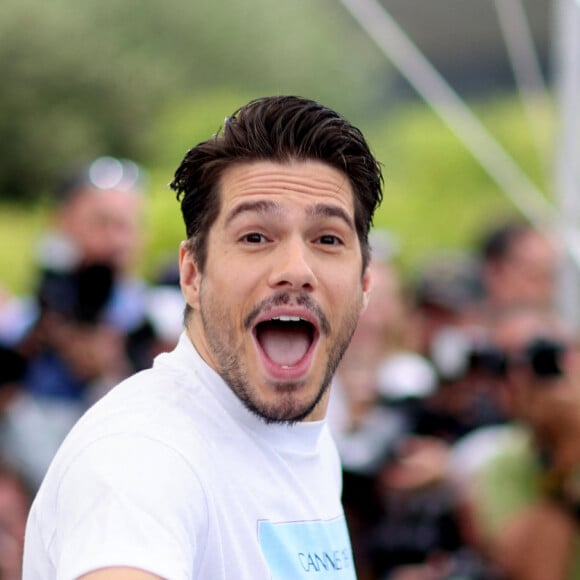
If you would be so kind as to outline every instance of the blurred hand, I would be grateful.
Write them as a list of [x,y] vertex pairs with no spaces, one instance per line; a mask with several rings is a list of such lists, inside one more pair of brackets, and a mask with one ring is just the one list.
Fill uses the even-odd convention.
[[446,478],[448,473],[449,451],[446,443],[434,437],[418,437],[412,436],[403,442],[398,451],[396,459],[386,468],[380,479],[381,484],[389,489],[408,490],[421,488],[441,482]]

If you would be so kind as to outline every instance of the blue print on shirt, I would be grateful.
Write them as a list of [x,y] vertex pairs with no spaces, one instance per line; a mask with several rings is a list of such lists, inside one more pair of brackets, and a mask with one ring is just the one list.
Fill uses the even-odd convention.
[[344,517],[328,521],[316,521],[273,523],[266,521],[260,522],[258,531],[261,548],[272,574],[272,580],[301,580],[310,578],[352,580],[356,579],[351,547]]

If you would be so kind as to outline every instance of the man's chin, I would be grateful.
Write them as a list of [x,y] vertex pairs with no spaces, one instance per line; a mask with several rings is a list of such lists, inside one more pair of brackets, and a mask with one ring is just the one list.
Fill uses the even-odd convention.
[[310,406],[303,408],[293,406],[288,408],[278,406],[276,407],[258,407],[250,408],[250,410],[266,424],[281,424],[290,426],[308,419],[308,418],[312,413],[314,407]]
[[319,404],[325,389],[305,397],[303,390],[307,387],[304,383],[290,382],[277,382],[269,387],[270,391],[274,390],[274,394],[267,399],[263,398],[258,400],[254,397],[250,398],[242,398],[242,401],[249,410],[268,424],[280,423],[285,424],[293,424],[308,419],[312,414]]

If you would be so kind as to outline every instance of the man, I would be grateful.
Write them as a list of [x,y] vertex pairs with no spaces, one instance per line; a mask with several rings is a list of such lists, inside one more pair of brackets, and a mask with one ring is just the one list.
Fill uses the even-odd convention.
[[530,580],[578,578],[580,573],[578,519],[580,512],[580,373],[580,361],[577,343],[556,316],[533,307],[517,307],[495,315],[490,324],[490,339],[498,352],[488,354],[488,365],[498,373],[500,391],[508,413],[516,422],[512,427],[487,428],[487,436],[494,444],[493,449],[471,446],[472,455],[483,457],[467,481],[479,534],[491,559],[508,578]]
[[23,578],[150,579],[246,579],[355,578],[351,550],[340,500],[340,463],[324,420],[330,380],[353,332],[368,293],[368,232],[375,208],[381,200],[382,172],[359,131],[330,109],[298,97],[270,97],[248,103],[227,120],[221,134],[189,150],[171,183],[181,201],[188,239],[180,248],[181,287],[186,300],[185,330],[175,351],[158,356],[153,367],[125,381],[100,401],[79,422],[61,448],[35,500],[28,523]]
[[[96,264],[108,266],[112,271],[115,283],[106,307],[107,320],[122,332],[128,332],[140,325],[143,319],[145,284],[135,276],[135,272],[143,240],[141,228],[145,209],[145,201],[143,172],[135,162],[107,157],[100,157],[79,168],[66,172],[52,196],[49,226],[36,243],[37,291],[42,293],[57,281],[70,287],[51,295],[52,301],[48,306],[71,307],[71,292],[74,296],[74,277],[77,271]],[[8,298],[0,305],[0,339],[13,344],[21,340],[38,319],[38,299]]]
[[510,307],[520,304],[549,308],[555,304],[558,269],[561,257],[559,248],[555,240],[549,233],[523,222],[511,221],[496,227],[486,235],[480,246],[483,291],[484,291],[484,305],[487,312]]
[[40,267],[46,272],[70,276],[78,269],[97,264],[108,266],[112,271],[114,283],[106,303],[105,313],[106,321],[123,333],[131,332],[142,323],[144,315],[146,286],[143,281],[135,275],[143,243],[142,227],[144,220],[146,196],[144,191],[145,179],[143,170],[133,161],[105,156],[65,175],[55,194],[56,203],[52,227],[39,242]]
[[[34,296],[15,298],[0,310],[0,340],[25,357],[26,366],[20,390],[6,407],[3,419],[3,447],[7,449],[10,461],[27,478],[34,491],[38,488],[57,449],[70,429],[88,407],[114,385],[129,375],[134,367],[131,347],[136,343],[131,339],[146,324],[147,286],[134,272],[142,235],[140,229],[145,208],[142,173],[134,162],[106,157],[101,157],[68,174],[53,194],[54,199],[49,226],[38,242],[37,282]],[[0,382],[4,370],[0,364]]]

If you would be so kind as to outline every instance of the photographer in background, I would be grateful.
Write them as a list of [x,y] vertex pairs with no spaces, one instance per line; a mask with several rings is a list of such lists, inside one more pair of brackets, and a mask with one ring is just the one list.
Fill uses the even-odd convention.
[[[37,286],[41,286],[46,272],[66,274],[88,265],[107,265],[113,273],[114,284],[106,309],[106,321],[124,333],[133,331],[141,325],[144,317],[146,286],[136,274],[136,268],[143,243],[142,235],[145,203],[143,170],[130,160],[120,160],[110,157],[101,157],[86,165],[67,172],[63,177],[60,185],[53,194],[48,229],[37,242],[36,260],[38,269]],[[18,342],[33,326],[39,315],[39,304],[35,297],[27,298],[4,299],[0,309],[0,339],[11,344]]]
[[[142,226],[145,206],[143,170],[132,161],[103,156],[87,165],[66,174],[55,194],[55,205],[50,229],[38,242],[38,279],[36,297],[36,315],[21,345],[34,358],[39,351],[52,351],[62,364],[53,364],[28,377],[28,389],[35,394],[76,399],[83,398],[84,383],[99,383],[99,390],[105,390],[132,371],[127,340],[134,334],[139,333],[146,322],[147,285],[135,272],[142,244]],[[55,366],[66,367],[55,381],[50,378]]]
[[147,317],[147,285],[134,272],[142,242],[141,237],[144,208],[143,171],[132,161],[103,157],[65,176],[55,195],[55,203],[49,229],[38,242],[38,268],[34,297],[13,299],[0,311],[0,341],[26,358],[26,371],[22,380],[22,391],[7,413],[6,444],[12,447],[19,462],[17,466],[30,480],[33,487],[39,484],[54,453],[69,430],[84,411],[120,380],[135,370],[139,364],[149,364],[147,350],[155,339]]
[[558,269],[561,257],[561,250],[552,234],[526,222],[515,220],[511,220],[491,228],[479,242],[479,256],[481,263],[481,279],[484,292],[483,315],[520,304],[544,308],[550,308],[555,304]]
[[[580,510],[580,360],[576,338],[567,333],[562,322],[553,315],[532,307],[521,306],[499,312],[490,320],[489,337],[492,348],[485,360],[489,371],[495,373],[498,389],[507,413],[514,421],[514,425],[495,433],[495,449],[471,471],[466,492],[472,505],[476,527],[484,548],[491,558],[510,580],[562,580],[580,577],[580,558],[578,526]],[[463,458],[470,447],[464,443]]]
[[422,414],[426,400],[434,396],[438,387],[435,369],[425,357],[415,350],[414,321],[395,264],[373,254],[369,269],[373,288],[367,308],[361,316],[350,344],[337,370],[329,408],[328,420],[337,444],[343,471],[343,503],[350,530],[358,578],[362,580],[417,578],[450,578],[468,577],[472,580],[490,579],[486,565],[472,549],[468,532],[463,523],[459,499],[448,477],[448,443],[436,433],[417,432],[417,418]]
[[56,204],[50,229],[40,240],[38,246],[39,265],[42,271],[69,272],[95,264],[110,267],[113,277],[113,285],[105,309],[105,320],[122,332],[130,332],[141,324],[144,312],[145,283],[135,274],[143,244],[143,225],[145,205],[144,180],[143,170],[134,162],[107,157],[101,157],[87,165],[71,171],[64,176],[54,196]]
[[415,313],[418,323],[421,350],[432,364],[438,376],[438,388],[425,401],[417,420],[416,430],[420,433],[438,436],[450,444],[481,426],[500,423],[505,419],[498,406],[494,389],[490,388],[489,380],[476,363],[475,356],[485,333],[485,320],[481,316],[480,309],[484,290],[481,285],[480,264],[470,254],[442,252],[433,255],[420,272],[414,287]]

